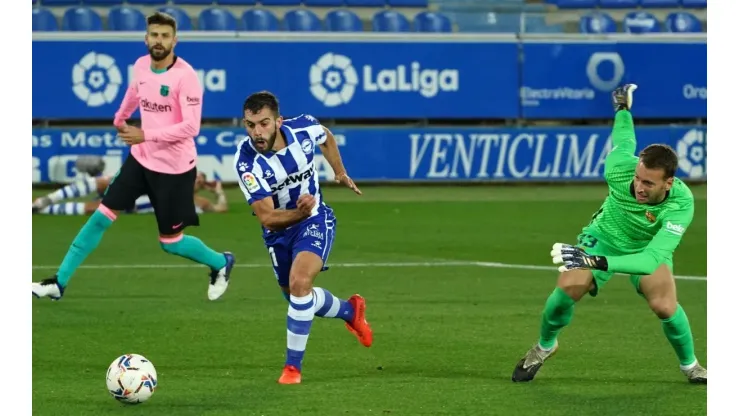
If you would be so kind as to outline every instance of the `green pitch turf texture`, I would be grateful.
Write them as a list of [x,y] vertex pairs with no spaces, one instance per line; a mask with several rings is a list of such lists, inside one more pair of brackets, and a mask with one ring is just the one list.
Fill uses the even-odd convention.
[[[548,255],[553,242],[572,241],[600,204],[607,190],[603,185],[555,187],[364,188],[365,196],[355,197],[348,189],[328,188],[324,194],[338,216],[338,230],[330,262],[336,265],[319,276],[315,284],[345,298],[356,292],[365,296],[375,337],[373,348],[363,348],[338,319],[315,318],[308,344],[302,385],[282,386],[276,383],[284,361],[287,305],[277,287],[257,224],[238,190],[228,190],[231,213],[202,215],[200,227],[187,229],[215,249],[234,251],[240,266],[234,270],[229,290],[218,302],[207,301],[207,269],[164,253],[159,246],[153,215],[121,215],[72,281],[62,302],[33,299],[33,409],[35,415],[269,415],[602,415],[702,415],[707,411],[705,386],[690,385],[679,371],[677,360],[655,317],[624,276],[616,276],[597,298],[588,297],[576,306],[573,322],[560,336],[561,349],[530,384],[513,384],[510,379],[515,364],[537,339],[541,310],[557,279]],[[137,406],[122,406],[107,393],[104,377],[109,362],[124,353],[140,353],[150,359],[158,369],[159,387],[151,401]],[[37,280],[52,274],[86,217],[33,216],[33,278]],[[706,276],[706,187],[694,186],[697,201],[696,218],[674,258],[677,275]],[[678,280],[679,299],[691,320],[699,361],[706,363],[706,280]],[[544,266],[532,268],[475,262]]]

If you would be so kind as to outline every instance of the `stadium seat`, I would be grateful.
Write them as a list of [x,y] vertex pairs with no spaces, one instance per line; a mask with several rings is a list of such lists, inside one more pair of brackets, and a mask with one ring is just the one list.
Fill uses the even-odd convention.
[[419,8],[424,8],[428,7],[428,0],[387,0],[388,5],[392,7],[398,7]]
[[414,27],[416,32],[428,32],[447,33],[452,32],[452,24],[449,18],[443,14],[432,12],[428,12],[424,11],[417,14],[414,18]]
[[387,4],[385,0],[346,0],[347,6],[352,7],[383,7]]
[[231,12],[226,9],[215,7],[203,9],[198,16],[198,29],[205,31],[233,31],[237,30],[237,21]]
[[284,28],[288,31],[322,31],[321,21],[320,20],[315,13],[307,9],[289,10],[284,16],[283,19]]
[[224,6],[228,5],[249,6],[251,6],[256,5],[257,1],[255,0],[218,0],[216,4]]
[[354,12],[347,10],[333,10],[326,15],[325,20],[325,25],[328,31],[335,32],[359,32],[363,31],[363,25],[361,20]]
[[682,3],[683,7],[690,8],[707,8],[707,0],[682,0]]
[[190,16],[183,10],[177,7],[168,6],[157,9],[159,11],[168,14],[176,20],[177,24],[177,30],[180,31],[180,30],[185,31],[192,30],[192,22]]
[[623,22],[624,30],[625,32],[634,34],[649,33],[661,32],[661,27],[660,23],[652,13],[642,11],[637,13],[633,11],[626,14]]
[[643,8],[678,8],[680,5],[680,0],[641,0],[640,3]]
[[172,0],[172,3],[176,5],[198,5],[209,6],[216,2],[213,0]]
[[625,8],[634,9],[638,7],[639,1],[637,0],[600,0],[598,5],[602,8],[611,9],[618,9]]
[[52,12],[47,9],[43,8],[34,8],[32,18],[32,31],[58,31],[58,23],[55,17]]
[[102,30],[102,21],[99,15],[91,9],[86,7],[74,7],[65,11],[62,20],[62,29],[66,31],[98,31]]
[[112,7],[108,15],[108,26],[109,30],[118,31],[142,31],[146,30],[146,18],[142,12],[139,9],[131,7]]
[[304,0],[303,2],[305,6],[312,7],[340,7],[345,5],[345,0]]
[[260,3],[264,6],[297,6],[301,4],[301,0],[260,0]]
[[580,32],[583,33],[595,34],[602,33],[615,33],[617,30],[617,26],[615,21],[609,14],[601,12],[595,12],[581,16],[580,21]]
[[248,9],[243,14],[241,20],[243,29],[247,31],[279,31],[279,26],[278,19],[271,11],[263,9]]
[[378,32],[406,32],[410,31],[410,25],[405,16],[398,12],[393,10],[386,10],[376,13],[372,18],[372,30]]
[[558,0],[556,4],[558,8],[566,9],[583,8],[595,8],[597,5],[597,0]]
[[676,33],[698,33],[703,32],[702,23],[696,16],[686,12],[673,12],[666,17],[665,26],[667,32]]
[[153,5],[157,6],[166,4],[168,0],[127,0],[127,3],[133,5]]
[[81,1],[79,0],[41,0],[39,1],[43,4],[42,5],[50,7],[59,6],[73,6],[80,5]]
[[112,6],[119,5],[123,4],[123,0],[82,0],[82,4],[86,6]]

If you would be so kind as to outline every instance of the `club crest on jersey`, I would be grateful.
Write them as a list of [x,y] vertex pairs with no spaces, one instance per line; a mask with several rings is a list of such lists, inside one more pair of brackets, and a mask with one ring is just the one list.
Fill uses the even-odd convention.
[[654,223],[656,220],[656,218],[654,214],[649,211],[646,211],[645,214],[646,218],[650,223]]
[[163,85],[160,88],[160,95],[164,97],[166,97],[168,96],[170,91],[169,86]]
[[313,151],[313,144],[311,140],[309,139],[304,139],[301,143],[302,150],[303,150],[305,154],[311,154]]
[[250,193],[258,191],[260,187],[254,175],[250,172],[246,172],[242,174],[241,178],[246,188]]

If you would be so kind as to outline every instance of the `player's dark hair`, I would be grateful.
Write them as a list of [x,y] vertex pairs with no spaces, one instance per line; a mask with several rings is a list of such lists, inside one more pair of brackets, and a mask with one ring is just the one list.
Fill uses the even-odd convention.
[[678,158],[676,153],[670,146],[663,144],[653,144],[648,146],[640,152],[639,157],[645,167],[649,169],[664,169],[664,180],[674,176],[678,166]]
[[147,17],[147,26],[155,24],[160,25],[166,25],[172,27],[174,33],[176,33],[177,27],[177,23],[175,19],[171,15],[161,12],[157,12]]
[[266,107],[274,113],[275,117],[279,116],[279,104],[276,96],[268,91],[262,91],[251,94],[245,101],[243,107],[243,113],[248,110],[252,113],[256,113]]

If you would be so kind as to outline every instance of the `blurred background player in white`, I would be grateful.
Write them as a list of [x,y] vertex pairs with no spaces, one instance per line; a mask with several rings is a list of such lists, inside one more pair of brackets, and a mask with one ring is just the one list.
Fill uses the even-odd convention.
[[323,155],[334,171],[336,180],[361,195],[360,191],[347,174],[342,162],[336,142],[331,132],[310,115],[303,115],[286,121],[280,116],[277,98],[267,91],[249,95],[244,104],[244,122],[249,136],[238,144],[234,166],[241,190],[262,225],[263,235],[278,283],[289,303],[287,318],[287,346],[285,366],[278,382],[282,384],[297,384],[301,382],[301,366],[314,316],[343,319],[348,329],[366,348],[372,345],[372,331],[365,318],[365,299],[356,294],[347,300],[339,299],[326,289],[312,286],[319,272],[327,269],[326,264],[335,237],[336,221],[333,211],[324,201],[319,187],[318,172],[314,162],[315,147],[320,146]]
[[[82,156],[76,161],[76,166],[81,178],[74,182],[44,196],[37,198],[32,205],[33,214],[58,215],[91,215],[98,209],[104,193],[112,178],[108,176],[98,176],[104,169],[104,162],[102,158],[95,156]],[[194,189],[196,193],[203,190],[212,192],[217,198],[216,204],[204,197],[195,194],[194,200],[197,214],[208,213],[222,213],[228,211],[228,203],[220,181],[207,181],[204,172],[197,173]],[[148,195],[144,195],[136,199],[134,206],[130,209],[125,211],[126,213],[147,214],[155,212]],[[63,202],[67,200],[81,198],[91,194],[95,195],[95,199],[89,201]]]

